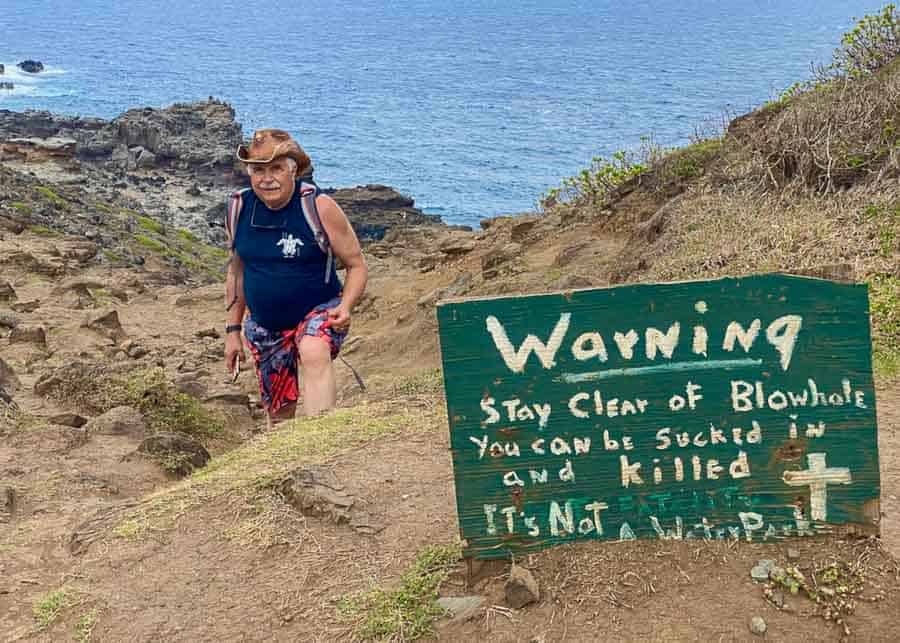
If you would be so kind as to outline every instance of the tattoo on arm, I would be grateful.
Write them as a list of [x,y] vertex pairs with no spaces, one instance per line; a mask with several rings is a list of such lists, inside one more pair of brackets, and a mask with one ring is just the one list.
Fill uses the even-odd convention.
[[226,312],[229,312],[234,306],[238,301],[238,297],[236,294],[226,308]]

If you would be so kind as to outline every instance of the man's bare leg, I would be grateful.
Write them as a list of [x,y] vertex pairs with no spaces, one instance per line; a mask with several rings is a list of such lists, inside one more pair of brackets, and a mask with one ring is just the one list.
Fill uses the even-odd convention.
[[318,337],[304,336],[299,343],[300,364],[302,371],[302,381],[304,400],[304,411],[307,416],[312,416],[331,409],[336,405],[336,385],[333,365],[330,352],[330,347],[324,339]]
[[282,407],[278,412],[273,415],[267,414],[267,428],[270,430],[276,425],[283,421],[294,418],[297,404],[293,402]]

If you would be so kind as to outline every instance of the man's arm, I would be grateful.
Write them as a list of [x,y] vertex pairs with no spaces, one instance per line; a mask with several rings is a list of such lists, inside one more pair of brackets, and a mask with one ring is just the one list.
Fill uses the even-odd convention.
[[[236,252],[232,251],[227,268],[225,286],[226,326],[241,324],[246,308],[243,286],[243,264]],[[240,331],[234,331],[226,334],[225,343],[225,357],[226,367],[230,372],[235,368],[234,359],[244,360],[244,354]]]
[[317,209],[334,254],[341,260],[347,271],[344,285],[341,305],[332,311],[332,325],[336,330],[343,331],[349,327],[352,308],[363,295],[368,278],[368,269],[357,237],[348,219],[338,204],[328,195],[320,195],[316,200]]

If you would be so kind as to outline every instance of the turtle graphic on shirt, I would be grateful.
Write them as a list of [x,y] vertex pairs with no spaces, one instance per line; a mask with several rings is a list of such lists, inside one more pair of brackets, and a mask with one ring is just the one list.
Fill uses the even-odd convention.
[[282,237],[277,243],[278,246],[282,247],[283,256],[289,258],[297,256],[299,246],[304,245],[301,239],[293,237],[291,233],[286,237]]

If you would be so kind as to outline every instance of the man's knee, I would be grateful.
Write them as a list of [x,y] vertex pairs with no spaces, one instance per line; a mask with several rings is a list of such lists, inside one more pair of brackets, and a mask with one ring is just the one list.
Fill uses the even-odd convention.
[[331,364],[331,348],[327,341],[319,337],[305,336],[300,341],[298,345],[299,355],[301,366],[305,368],[320,369],[329,367]]

